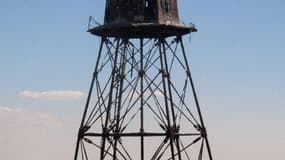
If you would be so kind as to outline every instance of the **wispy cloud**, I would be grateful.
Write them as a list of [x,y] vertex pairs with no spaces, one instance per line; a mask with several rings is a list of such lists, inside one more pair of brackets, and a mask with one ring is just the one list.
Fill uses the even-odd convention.
[[22,110],[18,108],[12,108],[4,106],[0,106],[0,113],[6,113],[19,112]]
[[[9,160],[16,159],[25,159],[34,160],[38,159],[45,160],[50,158],[55,159],[59,157],[64,157],[62,159],[71,159],[71,157],[65,153],[71,153],[73,149],[75,133],[75,128],[70,120],[67,120],[63,117],[59,117],[54,114],[50,112],[42,111],[38,111],[27,109],[24,107],[2,106],[0,104],[0,129],[1,133],[0,140],[1,159]],[[31,156],[31,151],[34,151],[32,157]],[[66,152],[62,155],[61,152]]]
[[39,99],[56,100],[76,100],[81,99],[84,95],[84,93],[80,91],[72,90],[60,90],[42,91],[36,91],[24,90],[19,92],[19,96],[23,98],[34,99]]
[[8,107],[4,106],[0,106],[0,114],[1,118],[5,123],[5,121],[10,122],[15,125],[17,124],[26,125],[36,125],[44,127],[59,127],[63,125],[63,121],[56,117],[52,114],[47,112],[40,112],[30,111],[22,108]]

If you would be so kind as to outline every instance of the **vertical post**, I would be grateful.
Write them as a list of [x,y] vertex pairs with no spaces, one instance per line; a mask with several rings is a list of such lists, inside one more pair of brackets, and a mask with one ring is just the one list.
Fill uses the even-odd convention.
[[120,138],[119,135],[120,134],[119,131],[120,118],[121,106],[122,108],[121,104],[123,92],[123,88],[124,82],[125,73],[126,57],[126,49],[128,41],[128,39],[123,39],[124,48],[123,49],[123,53],[121,55],[119,75],[119,97],[115,97],[118,98],[118,103],[116,115],[113,116],[116,116],[116,125],[115,134],[114,141],[115,139],[114,145],[113,160],[117,160],[117,147],[118,139]]
[[[171,112],[172,114],[173,128],[175,131],[175,132],[179,132],[178,131],[176,123],[176,119],[175,115],[173,99],[172,94],[171,84],[170,75],[168,68],[167,58],[166,51],[165,43],[165,39],[164,38],[163,46],[163,50],[164,50],[163,54],[165,63],[166,72],[167,76],[166,76],[168,87],[169,98],[170,102]],[[178,159],[181,160],[180,146],[179,143],[179,136],[175,136],[176,144],[177,149]]]
[[[144,102],[144,85],[143,80],[145,72],[144,74],[144,70],[143,57],[144,59],[143,51],[144,53],[143,49],[144,45],[143,47],[143,38],[141,38],[140,41],[140,74],[139,72],[140,80],[140,107],[141,113],[140,122],[141,120],[140,125],[140,133],[143,133],[144,131],[144,106],[143,108]],[[144,136],[141,136],[141,160],[144,160]]]
[[101,56],[103,45],[103,44],[106,40],[106,38],[104,37],[102,37],[100,45],[99,52],[96,63],[91,82],[87,99],[85,106],[85,107],[82,118],[79,130],[77,139],[75,153],[74,160],[77,160],[78,153],[79,149],[79,145],[80,141],[83,137],[82,137],[84,133],[81,133],[84,131],[83,128],[84,123],[86,116],[87,111],[90,101],[93,89],[95,79],[97,78],[98,68]]
[[[166,70],[164,65],[163,54],[165,53],[165,49],[166,48],[161,48],[161,45],[163,45],[165,36],[164,38],[160,37],[159,40],[159,49],[160,55],[159,55],[161,66],[161,71],[163,87],[164,95],[165,106],[167,118],[167,124],[168,122],[167,131],[167,136],[169,137],[170,143],[171,152],[172,160],[175,160],[175,156],[173,142],[172,125],[171,127],[170,117],[168,101],[167,96],[168,95],[167,93],[165,77],[167,76],[166,74]],[[161,50],[163,49],[163,51]]]
[[184,46],[182,39],[182,38],[180,35],[178,38],[180,42],[181,46],[182,52],[184,59],[187,71],[187,75],[189,79],[191,85],[194,98],[198,113],[202,129],[202,131],[201,131],[203,135],[202,135],[205,139],[208,152],[208,153],[210,160],[212,160],[212,154],[211,152],[209,143],[207,135],[207,131],[206,131],[202,115],[198,99],[194,85],[193,79],[192,78],[190,69],[186,54]]
[[101,144],[102,142],[100,157],[101,160],[103,160],[105,156],[105,149],[107,134],[108,134],[107,131],[108,122],[110,115],[110,113],[112,105],[113,86],[115,80],[116,72],[116,68],[118,56],[118,52],[120,45],[120,38],[115,39],[117,40],[116,48],[115,52],[114,65],[112,71],[112,78],[110,86],[109,96],[106,114],[105,125],[103,127],[102,140]]

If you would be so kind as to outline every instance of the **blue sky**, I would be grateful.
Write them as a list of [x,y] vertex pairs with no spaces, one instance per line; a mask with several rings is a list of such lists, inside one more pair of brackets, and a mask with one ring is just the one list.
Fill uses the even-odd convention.
[[[180,19],[186,23],[194,22],[200,31],[191,35],[191,44],[188,37],[184,37],[189,55],[195,82],[202,108],[208,128],[215,159],[224,160],[257,159],[261,160],[274,159],[284,159],[285,136],[285,70],[285,44],[285,1],[279,0],[268,1],[262,0],[228,0],[212,1],[208,0],[200,1],[180,0]],[[27,159],[72,159],[77,129],[85,101],[84,97],[88,89],[91,76],[97,53],[99,39],[86,33],[88,18],[91,14],[97,20],[102,22],[104,6],[104,1],[94,0],[63,0],[59,1],[51,0],[47,1],[41,0],[1,0],[0,13],[0,130],[4,132],[0,139],[0,158],[8,160]],[[57,91],[56,96],[63,92],[70,97],[55,97],[51,95],[51,91]],[[29,94],[24,94],[23,91],[31,91],[34,95]],[[31,158],[31,150],[38,151]],[[34,147],[37,145],[45,146],[41,148]],[[49,152],[55,153],[48,158]]]

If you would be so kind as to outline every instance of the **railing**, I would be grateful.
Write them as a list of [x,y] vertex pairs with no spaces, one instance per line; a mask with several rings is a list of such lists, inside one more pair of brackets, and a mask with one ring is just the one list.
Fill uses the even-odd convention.
[[98,21],[97,21],[91,16],[89,16],[88,29],[89,30],[93,28],[101,25]]
[[190,23],[188,26],[192,28],[196,28],[194,23]]

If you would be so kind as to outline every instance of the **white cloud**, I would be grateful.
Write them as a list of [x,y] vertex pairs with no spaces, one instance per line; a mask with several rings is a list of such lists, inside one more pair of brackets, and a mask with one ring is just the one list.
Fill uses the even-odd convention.
[[[149,90],[148,90],[144,92],[144,95],[150,96],[152,94],[159,97],[164,96],[164,93],[163,92],[159,90],[155,90],[153,93]],[[138,90],[134,92],[134,96],[139,97],[140,95],[140,90],[139,92]]]
[[34,91],[24,90],[19,92],[19,96],[23,98],[34,99],[39,99],[56,100],[76,100],[81,99],[84,95],[84,93],[80,91],[72,90],[60,90],[42,91]]
[[63,121],[56,117],[50,113],[44,112],[35,112],[23,109],[24,108],[18,108],[10,107],[0,106],[0,115],[2,120],[4,121],[8,121],[10,125],[24,124],[29,125],[36,125],[44,127],[60,127],[63,125]]
[[4,112],[8,113],[15,112],[19,112],[22,110],[18,108],[17,109],[4,106],[0,106],[0,113],[6,113]]

